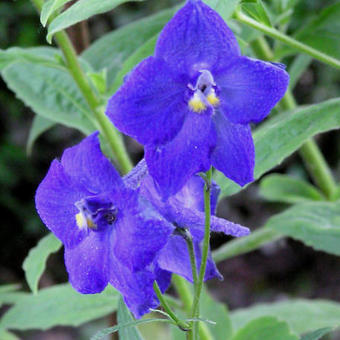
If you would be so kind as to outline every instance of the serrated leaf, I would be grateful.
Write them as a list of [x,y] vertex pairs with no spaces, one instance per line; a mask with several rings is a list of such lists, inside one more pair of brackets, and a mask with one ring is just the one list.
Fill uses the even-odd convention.
[[[117,74],[121,69],[126,60],[130,56],[146,42],[159,33],[165,24],[171,19],[177,8],[177,7],[161,11],[154,15],[142,19],[132,23],[110,33],[95,41],[82,55],[83,58],[89,62],[96,71],[107,69],[107,84],[108,88],[111,88]],[[134,38],[130,39],[132,35]]]
[[333,329],[328,327],[326,328],[324,328],[313,331],[303,335],[300,340],[318,340],[322,338],[325,335],[333,331]]
[[40,18],[41,24],[45,27],[47,23],[48,20],[53,13],[64,6],[67,3],[71,1],[72,0],[46,0],[48,1],[44,2],[41,12]]
[[[317,16],[304,27],[294,34],[294,38],[316,49],[336,58],[340,59],[340,37],[339,33],[340,29],[340,23],[339,19],[340,13],[340,3],[338,2],[322,10],[320,14]],[[296,52],[296,50],[284,45],[275,52],[276,58],[282,58],[282,57]]]
[[291,177],[286,175],[275,174],[264,177],[260,184],[260,195],[266,199],[266,200],[293,204],[296,203],[302,203],[308,201],[320,201],[324,200],[323,195],[312,185],[300,179]]
[[[81,21],[85,20],[95,15],[99,14],[104,13],[113,9],[119,5],[129,1],[130,0],[80,0],[67,9],[55,18],[53,19],[48,28],[47,41],[51,43],[52,38],[55,33],[60,31]],[[144,1],[142,0],[133,0],[136,1]]]
[[45,330],[55,326],[65,325],[66,326],[78,326],[88,321],[102,317],[116,310],[119,294],[109,285],[102,294],[84,295],[77,292],[68,284],[62,284],[41,290],[35,295],[31,294],[22,298],[11,308],[6,312],[0,322],[0,328],[20,330],[37,329]]
[[85,134],[88,134],[95,130],[94,125],[89,119],[91,113],[85,100],[68,72],[37,63],[23,62],[20,61],[8,66],[2,71],[2,75],[7,85],[16,95],[20,99],[37,114],[50,120],[79,130]]
[[304,333],[314,329],[328,327],[335,327],[339,325],[340,321],[340,303],[324,300],[315,300],[298,299],[294,300],[290,300],[264,304],[260,304],[250,307],[236,310],[231,313],[231,319],[234,330],[237,330],[245,326],[245,324],[257,318],[270,315],[287,322],[292,331],[298,334]]
[[38,284],[41,276],[45,269],[46,263],[49,256],[53,253],[57,251],[62,247],[62,243],[51,233],[41,239],[37,245],[37,246],[31,249],[23,263],[23,268],[25,272],[25,276],[28,284],[33,293],[36,294],[38,291]]
[[35,115],[37,116],[34,116],[30,130],[26,147],[26,151],[27,155],[31,155],[33,147],[34,144],[38,137],[45,132],[54,126],[56,123],[52,121],[41,116]]
[[266,316],[253,320],[247,324],[235,334],[232,338],[232,340],[288,340],[299,340],[297,336],[291,333],[287,323],[279,320],[274,317],[269,316]]
[[317,250],[321,250],[328,253],[340,256],[340,203],[324,202],[318,202],[316,203],[308,203],[298,204],[277,215],[270,218],[266,225],[266,227],[270,228],[286,236],[288,236],[301,241]]
[[[321,103],[306,107],[300,107],[290,112],[284,112],[274,119],[270,120],[261,127],[255,130],[253,134],[256,152],[256,158],[254,176],[255,180],[274,167],[278,165],[287,157],[299,149],[302,144],[315,135],[323,132],[339,128],[340,126],[340,99],[336,98]],[[222,173],[216,172],[214,176],[221,188],[221,197],[233,194],[241,190],[239,186],[225,177]]]

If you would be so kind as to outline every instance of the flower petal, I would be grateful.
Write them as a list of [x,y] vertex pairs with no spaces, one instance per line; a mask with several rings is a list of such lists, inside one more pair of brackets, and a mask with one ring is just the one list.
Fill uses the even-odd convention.
[[79,292],[85,294],[92,294],[101,292],[105,288],[108,283],[110,275],[110,269],[112,265],[110,258],[110,232],[95,232],[91,231],[87,237],[76,247],[72,248],[65,247],[65,263],[69,276],[69,280],[72,286]]
[[271,63],[253,59],[246,57],[238,57],[229,62],[228,65],[215,76],[215,80],[220,90],[221,110],[231,122],[239,124],[247,124],[251,122],[259,122],[265,118],[276,104],[284,95],[287,89],[289,81],[289,75],[283,68]]
[[166,243],[170,235],[175,228],[159,214],[150,203],[140,198],[137,207],[131,207],[130,210],[124,211],[121,217],[118,216],[116,224],[116,234],[119,241],[115,243],[114,251],[117,258],[132,271],[137,271],[142,269],[151,263],[159,251]]
[[[136,318],[139,318],[150,311],[150,308],[155,308],[160,304],[153,289],[153,283],[155,279],[155,275],[152,271],[147,269],[136,272],[131,271],[114,256],[112,256],[111,265],[111,273],[110,282],[123,296],[125,303]],[[118,238],[116,242],[121,242]]]
[[82,140],[78,145],[65,150],[62,156],[61,161],[65,171],[73,180],[81,184],[93,193],[99,193],[112,190],[123,185],[122,180],[112,164],[101,151],[97,132],[96,132]]
[[76,214],[79,212],[74,203],[90,194],[82,185],[77,185],[66,175],[62,166],[57,160],[54,160],[51,165],[47,174],[39,186],[36,193],[35,200],[37,211],[45,225],[69,248],[75,246],[87,235],[87,231],[79,229],[76,223]]
[[187,116],[181,130],[173,140],[164,145],[156,146],[146,145],[145,150],[145,157],[148,168],[150,174],[155,180],[164,199],[171,195],[176,194],[195,173],[208,170],[210,166],[210,155],[212,150],[215,145],[215,132],[212,128],[211,117],[207,114],[198,114],[191,111]]
[[155,56],[163,58],[172,69],[180,73],[185,73],[192,76],[202,69],[206,69],[211,70],[230,57],[239,55],[240,53],[236,38],[224,21],[217,13],[201,1],[193,1],[191,0],[183,7],[165,27],[161,33],[156,46],[155,52]]
[[[169,241],[160,253],[157,261],[159,266],[164,270],[180,275],[187,279],[188,281],[193,282],[192,270],[190,260],[189,254],[186,242],[182,236],[174,235],[169,239]],[[209,252],[205,276],[205,280],[211,279],[215,277],[222,279],[221,275],[218,271],[214,262]],[[198,272],[200,267],[201,261],[201,248],[198,242],[194,242],[194,248],[196,260],[197,268]]]
[[216,147],[213,152],[211,157],[212,165],[230,179],[242,186],[254,180],[253,176],[255,159],[255,151],[250,128],[251,126],[231,123],[221,112],[216,112],[213,118],[217,132],[217,140]]
[[164,143],[173,138],[180,129],[183,123],[185,113],[189,110],[185,100],[185,96],[187,91],[187,83],[176,79],[164,61],[153,57],[149,57],[140,63],[132,72],[128,77],[126,81],[118,91],[109,101],[106,113],[113,123],[120,131],[134,138],[142,144],[155,144]]

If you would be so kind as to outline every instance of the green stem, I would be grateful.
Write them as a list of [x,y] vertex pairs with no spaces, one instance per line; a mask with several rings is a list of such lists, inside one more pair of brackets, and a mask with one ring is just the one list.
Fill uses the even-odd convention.
[[216,250],[212,253],[214,261],[219,262],[239,255],[244,254],[257,249],[263,245],[274,241],[283,237],[282,235],[273,230],[268,228],[263,227],[256,230],[249,235],[244,237],[234,239],[230,241]]
[[[193,299],[190,287],[188,282],[183,278],[175,274],[174,274],[172,278],[172,282],[183,304],[184,309],[188,316],[191,312]],[[201,340],[213,340],[213,337],[210,332],[208,326],[204,323],[199,323],[199,335]],[[193,339],[193,330],[189,330],[187,333],[187,339]]]
[[[310,139],[301,146],[299,152],[306,166],[309,173],[315,182],[329,200],[333,198],[336,192],[336,183],[332,175],[328,165],[316,143],[313,139]],[[273,60],[273,54],[266,40],[262,36],[250,44],[257,57],[266,60]],[[281,108],[285,110],[291,110],[297,107],[293,94],[289,88],[280,102]]]
[[[62,51],[69,71],[79,88],[88,104],[93,114],[99,129],[107,141],[120,166],[122,171],[124,174],[130,171],[132,167],[132,164],[122,140],[122,139],[119,133],[114,127],[103,111],[99,108],[100,102],[92,88],[88,80],[79,63],[76,52],[70,40],[65,31],[61,31],[55,34],[55,40]],[[32,0],[33,3],[40,13],[43,4],[43,0]]]
[[189,330],[190,329],[190,325],[183,321],[179,318],[177,316],[171,309],[169,305],[167,303],[162,294],[157,282],[155,280],[153,286],[157,296],[162,306],[167,313],[170,317],[176,324],[178,327],[185,331]]
[[274,28],[270,27],[258,22],[255,20],[249,17],[240,11],[236,11],[234,15],[237,20],[255,29],[260,31],[273,38],[280,41],[293,48],[304,53],[309,55],[318,60],[336,68],[340,70],[340,60],[332,57],[309,46],[302,43],[282,33]]
[[[205,274],[206,268],[209,249],[210,235],[211,204],[210,200],[212,172],[212,167],[206,172],[206,182],[204,188],[204,196],[205,218],[205,231],[203,243],[201,263],[197,285],[195,287],[194,299],[193,303],[192,314],[193,318],[199,318],[199,307],[200,297],[203,285]],[[198,324],[194,323],[194,334],[197,334]]]
[[192,273],[193,277],[194,287],[196,287],[198,283],[198,280],[197,267],[195,254],[193,242],[191,234],[187,235],[185,235],[185,241],[186,241],[189,253],[191,266],[192,268]]

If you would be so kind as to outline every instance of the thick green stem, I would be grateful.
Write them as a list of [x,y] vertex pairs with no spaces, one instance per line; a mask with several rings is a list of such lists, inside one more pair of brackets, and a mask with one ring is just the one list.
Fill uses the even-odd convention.
[[[99,129],[106,139],[124,174],[130,171],[132,167],[132,165],[127,152],[120,135],[109,120],[105,114],[100,108],[100,102],[92,88],[88,80],[79,63],[76,52],[70,40],[65,31],[61,31],[55,34],[55,40],[62,51],[69,71],[78,86],[89,106],[93,114]],[[43,4],[43,0],[32,0],[33,3],[40,13]]]
[[[209,249],[210,237],[210,229],[211,209],[211,205],[210,201],[212,172],[212,168],[206,172],[206,182],[204,188],[204,196],[205,218],[205,231],[203,243],[201,264],[199,274],[197,285],[195,287],[193,306],[192,310],[192,314],[193,318],[199,318],[199,306],[200,298],[204,280],[206,268]],[[196,337],[198,330],[198,324],[194,324],[194,333]]]
[[[328,165],[316,143],[312,138],[302,145],[299,152],[305,164],[310,175],[318,186],[320,188],[327,198],[331,200],[334,196],[336,192],[336,183],[332,175]],[[257,57],[266,60],[273,60],[273,54],[268,44],[264,38],[261,37],[252,42],[251,46]],[[293,94],[289,88],[280,103],[281,108],[285,110],[291,110],[297,107]]]
[[175,314],[167,303],[163,296],[159,287],[156,281],[154,281],[154,285],[153,286],[157,296],[162,306],[167,313],[170,317],[176,324],[178,327],[185,331],[189,330],[190,329],[190,325],[187,323],[183,321]]
[[340,70],[340,60],[332,57],[309,46],[302,43],[282,33],[274,28],[270,27],[258,22],[255,20],[249,17],[240,11],[235,11],[235,18],[239,21],[255,29],[260,31],[269,36],[284,43],[289,46],[297,50],[309,55],[318,60],[336,68]]

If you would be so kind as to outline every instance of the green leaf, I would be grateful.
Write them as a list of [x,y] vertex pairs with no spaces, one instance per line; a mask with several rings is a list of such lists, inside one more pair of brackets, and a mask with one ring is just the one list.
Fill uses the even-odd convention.
[[113,93],[118,90],[118,89],[122,84],[126,75],[130,71],[141,61],[152,54],[153,54],[154,49],[158,38],[158,34],[149,40],[138,49],[126,60],[122,66],[121,70],[118,73],[111,88],[110,93]]
[[64,6],[67,3],[71,1],[72,0],[49,0],[45,2],[44,2],[41,13],[40,18],[41,24],[45,27],[47,23],[48,20],[53,13]]
[[20,340],[15,334],[3,329],[0,329],[0,339],[3,340]]
[[239,4],[240,0],[227,0],[229,1],[223,0],[204,0],[205,3],[219,13],[224,20],[227,21],[232,15],[237,5]]
[[95,130],[93,123],[87,118],[91,116],[88,105],[68,72],[37,63],[25,62],[20,61],[8,66],[2,71],[2,75],[8,87],[28,106],[37,114],[49,120],[75,128],[86,134],[88,134]]
[[298,54],[290,66],[288,70],[289,76],[290,74],[289,87],[290,89],[294,89],[295,86],[299,80],[301,76],[308,67],[312,61],[313,60],[310,56],[303,54]]
[[152,15],[125,26],[108,34],[97,40],[82,54],[82,57],[89,62],[96,71],[107,69],[107,84],[108,88],[111,88],[118,71],[120,71],[127,58],[131,55],[147,41],[159,33],[165,24],[171,19],[177,8],[177,7],[161,11],[155,15]]
[[15,47],[5,50],[0,50],[0,72],[6,67],[16,62],[20,61],[24,61],[36,63],[52,67],[60,68],[62,66],[56,61],[56,57],[60,56],[60,52],[56,48],[48,47],[42,47],[24,48]]
[[271,23],[268,12],[263,3],[261,0],[257,0],[253,1],[243,1],[241,7],[247,14],[255,19],[260,22],[270,27],[272,26]]
[[38,291],[38,284],[41,276],[45,269],[46,263],[49,256],[53,253],[57,251],[61,248],[62,244],[51,232],[40,240],[36,247],[32,248],[23,263],[23,268],[25,272],[25,276],[29,286],[33,293],[36,294]]
[[223,340],[231,338],[232,330],[231,321],[229,317],[229,313],[227,309],[226,305],[219,303],[212,298],[209,294],[206,289],[203,289],[201,297],[201,315],[203,318],[207,318],[215,322],[215,325],[207,323],[207,327],[215,340]]
[[[311,21],[294,35],[294,38],[316,49],[336,58],[340,59],[340,37],[339,33],[340,29],[340,23],[339,19],[340,15],[340,2],[337,3],[325,8],[315,19]],[[296,51],[287,46],[283,46],[275,52],[276,57],[280,58],[291,53],[296,53]]]
[[230,314],[234,331],[243,327],[250,321],[260,317],[270,315],[287,322],[291,330],[296,333],[299,334],[307,332],[311,330],[326,327],[337,327],[340,323],[340,303],[324,300],[313,300],[297,299],[265,304],[261,304],[251,307],[234,311]]
[[303,335],[300,340],[318,340],[322,338],[325,335],[333,331],[333,329],[328,327],[326,328],[324,328],[313,331]]
[[108,286],[101,294],[93,294],[84,295],[77,292],[68,284],[62,284],[41,290],[37,295],[31,294],[21,299],[7,312],[4,315],[0,322],[0,328],[21,330],[36,329],[46,330],[52,327],[61,325],[76,326],[84,323],[104,316],[112,312],[117,308],[118,298],[118,293],[114,290],[112,286]]
[[32,125],[30,130],[26,147],[26,154],[31,155],[33,147],[34,144],[38,137],[45,132],[51,128],[56,124],[52,121],[41,116],[36,115],[33,119]]
[[272,217],[269,220],[266,224],[266,227],[270,228],[282,234],[301,241],[317,250],[321,250],[328,253],[340,256],[340,203],[324,202],[319,202],[317,203],[305,203],[296,205],[279,214]]
[[[75,3],[55,18],[53,19],[48,28],[47,41],[51,43],[52,38],[55,33],[60,31],[81,21],[85,20],[95,15],[99,14],[104,13],[113,9],[119,5],[129,1],[130,0],[82,0]],[[136,1],[143,1],[141,0],[133,0]]]
[[[118,307],[117,316],[118,325],[121,325],[133,322],[135,321],[130,312],[126,306],[124,301],[122,297],[121,297],[119,301]],[[143,340],[143,338],[139,331],[136,327],[131,326],[129,327],[125,327],[120,329],[119,332],[119,336],[121,339],[138,340]]]
[[312,185],[308,183],[303,180],[285,175],[274,174],[265,177],[261,182],[260,187],[260,195],[269,201],[273,201],[287,203],[299,203],[309,201],[321,201],[325,199],[320,192]]
[[29,295],[28,293],[20,291],[10,291],[8,292],[1,292],[0,295],[0,306],[5,305],[10,305],[18,303],[21,300]]
[[[340,99],[336,98],[321,103],[306,107],[300,107],[290,112],[284,112],[277,117],[269,121],[255,131],[253,135],[256,152],[256,159],[254,175],[255,179],[259,178],[263,174],[279,164],[294,152],[299,149],[302,144],[314,135],[340,127]],[[233,194],[241,190],[239,186],[226,178],[222,173],[216,172],[214,177],[221,188],[221,197]]]
[[253,320],[247,324],[235,334],[232,338],[232,340],[288,340],[299,340],[297,336],[291,333],[287,323],[282,321],[277,320],[275,317],[268,316],[264,316],[257,319]]
[[7,284],[5,285],[0,285],[0,294],[14,291],[18,290],[21,286],[20,284]]

